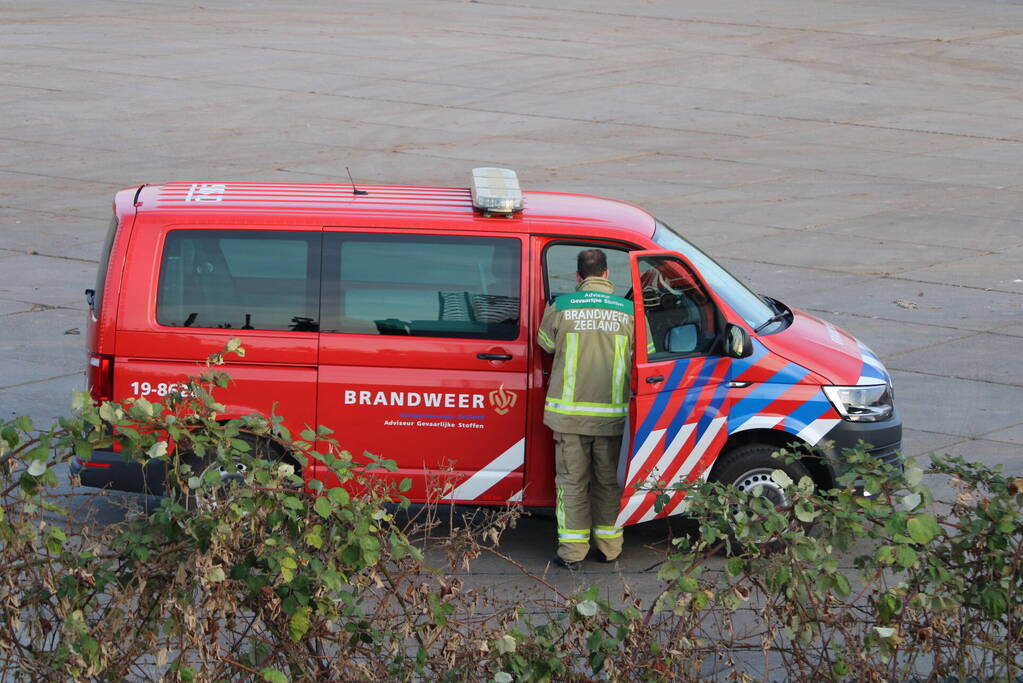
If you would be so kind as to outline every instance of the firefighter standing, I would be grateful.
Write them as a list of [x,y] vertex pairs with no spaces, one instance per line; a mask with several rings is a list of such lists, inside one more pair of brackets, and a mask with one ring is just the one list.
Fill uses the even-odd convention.
[[606,255],[599,248],[581,251],[577,258],[577,291],[557,297],[546,309],[537,336],[542,349],[554,354],[543,422],[554,431],[556,462],[556,514],[559,542],[556,561],[565,568],[576,569],[588,553],[591,539],[608,563],[618,557],[622,548],[622,528],[616,525],[622,490],[617,480],[617,466],[629,401],[631,364],[634,334],[633,302],[613,294],[614,286],[608,278]]

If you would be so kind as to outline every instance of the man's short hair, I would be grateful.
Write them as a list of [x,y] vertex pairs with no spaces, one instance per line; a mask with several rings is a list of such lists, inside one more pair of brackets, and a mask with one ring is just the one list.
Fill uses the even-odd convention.
[[599,249],[589,249],[578,252],[577,261],[577,271],[580,277],[584,279],[589,277],[598,276],[602,276],[607,270],[607,262],[605,253]]

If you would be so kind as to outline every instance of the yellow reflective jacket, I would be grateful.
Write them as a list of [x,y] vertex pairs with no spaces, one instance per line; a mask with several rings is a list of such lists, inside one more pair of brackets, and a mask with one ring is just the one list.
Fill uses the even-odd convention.
[[614,436],[622,433],[628,411],[634,332],[633,302],[613,294],[613,284],[605,278],[591,277],[580,282],[576,292],[559,296],[546,308],[538,333],[538,342],[543,349],[555,355],[545,404],[544,423],[556,432],[601,436]]

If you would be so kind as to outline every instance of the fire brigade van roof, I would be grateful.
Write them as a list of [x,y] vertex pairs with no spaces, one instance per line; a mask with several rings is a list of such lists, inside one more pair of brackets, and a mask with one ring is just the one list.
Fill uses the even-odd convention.
[[264,225],[282,226],[315,224],[360,227],[397,227],[543,233],[553,230],[586,233],[609,228],[649,237],[654,231],[654,218],[644,210],[626,203],[593,196],[566,193],[523,191],[518,210],[503,212],[485,210],[475,206],[472,190],[468,188],[333,184],[226,182],[175,182],[138,188],[134,203],[140,223],[158,220],[165,225],[169,219],[192,223],[198,220],[204,223],[236,222],[242,214]]

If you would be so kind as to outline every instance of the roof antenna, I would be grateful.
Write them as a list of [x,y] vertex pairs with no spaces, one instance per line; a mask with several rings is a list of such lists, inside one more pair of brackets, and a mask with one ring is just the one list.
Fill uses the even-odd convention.
[[352,186],[352,190],[353,196],[368,195],[368,191],[361,190],[357,189],[355,185],[354,180],[350,171],[349,167],[346,166],[346,170],[349,176]]

